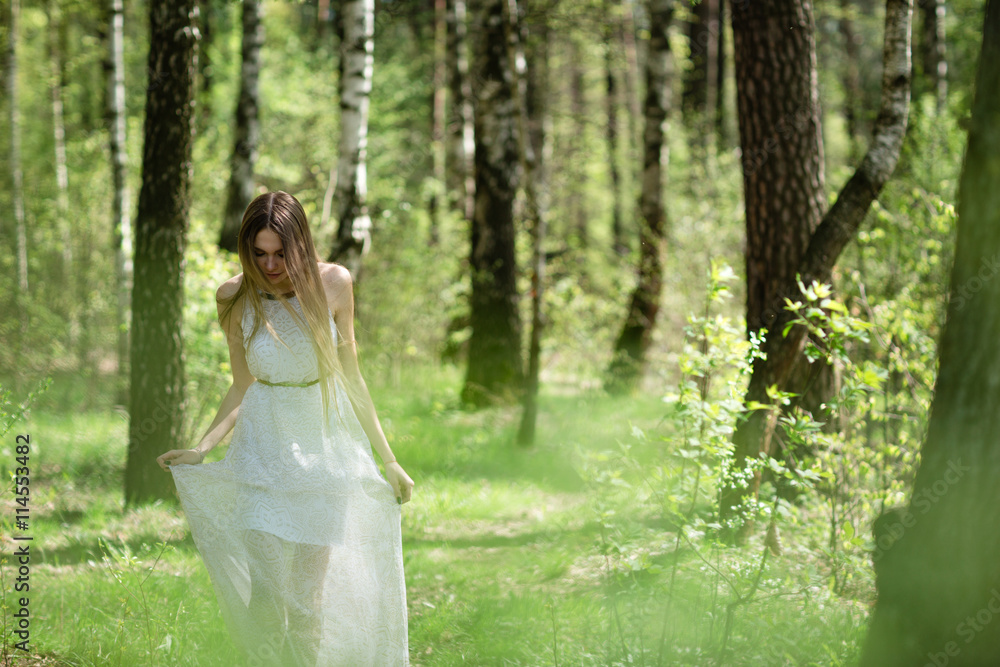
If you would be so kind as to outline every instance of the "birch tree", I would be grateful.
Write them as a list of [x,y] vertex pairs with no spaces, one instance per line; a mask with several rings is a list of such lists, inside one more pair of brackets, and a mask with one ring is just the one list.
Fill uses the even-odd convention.
[[260,53],[264,39],[264,28],[262,20],[262,6],[260,0],[244,0],[242,12],[242,59],[240,92],[235,112],[234,135],[234,144],[230,162],[231,168],[219,246],[236,253],[238,236],[244,212],[254,197],[254,172],[259,146],[259,93]]
[[340,103],[341,114],[335,199],[337,203],[338,230],[328,259],[343,264],[358,281],[362,258],[370,243],[371,222],[366,203],[367,191],[366,160],[369,104],[373,72],[374,0],[345,0],[341,6],[343,29],[340,51],[341,64]]
[[125,404],[126,377],[124,373],[128,367],[129,337],[128,317],[129,299],[132,288],[132,248],[133,242],[130,216],[131,206],[127,182],[126,105],[124,75],[124,15],[123,0],[109,0],[109,54],[107,112],[113,189],[112,210],[112,249],[115,259],[117,295],[117,308],[116,319],[118,323],[117,356],[120,382],[117,402]]

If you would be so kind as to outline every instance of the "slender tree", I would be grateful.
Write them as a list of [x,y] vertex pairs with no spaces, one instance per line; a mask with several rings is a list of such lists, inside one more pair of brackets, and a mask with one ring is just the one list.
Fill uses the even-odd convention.
[[259,92],[260,54],[264,39],[264,28],[262,20],[262,6],[260,0],[244,0],[242,12],[242,59],[240,92],[235,112],[234,143],[230,164],[231,170],[219,244],[223,248],[236,253],[237,239],[244,212],[254,196],[254,169],[257,158],[259,142]]
[[932,92],[935,96],[937,112],[941,113],[947,103],[947,81],[946,30],[945,26],[946,6],[944,0],[920,0],[918,4],[922,18],[922,25],[920,47],[920,62],[922,66],[924,89]]
[[515,241],[513,205],[520,178],[513,86],[513,69],[507,55],[503,0],[485,0],[481,3],[480,36],[477,40],[475,106],[475,202],[472,230],[470,261],[471,276],[469,360],[462,396],[464,402],[477,406],[499,401],[507,401],[520,394],[524,375],[521,353],[521,329],[516,282]]
[[428,207],[430,221],[429,240],[430,244],[436,244],[439,239],[440,217],[446,184],[445,107],[447,87],[447,54],[448,40],[447,17],[447,0],[434,0],[434,56],[431,136],[432,140],[433,181],[429,198]]
[[606,110],[607,120],[605,130],[605,138],[608,150],[608,160],[612,193],[612,240],[614,252],[621,257],[629,251],[622,220],[622,194],[621,177],[618,164],[619,142],[618,113],[619,98],[616,81],[613,50],[615,39],[615,24],[612,19],[614,3],[610,0],[603,0],[604,24],[604,68],[606,92]]
[[699,0],[692,6],[692,16],[686,25],[689,49],[690,65],[685,71],[682,90],[681,106],[687,126],[696,129],[695,136],[703,142],[709,136],[704,121],[711,120],[716,104],[716,59],[718,55],[717,41],[720,28],[718,0]]
[[[547,169],[550,131],[548,127],[549,61],[549,46],[550,36],[547,12],[539,12],[536,34],[532,36],[530,54],[525,63],[523,44],[526,40],[523,21],[519,21],[516,0],[507,0],[507,10],[509,31],[508,52],[509,58],[516,63],[514,87],[520,162],[525,175],[524,190],[532,240],[531,307],[532,316],[528,355],[528,365],[522,415],[518,436],[519,444],[526,446],[534,443],[538,409],[537,400],[539,387],[541,342],[545,324],[544,301],[546,258],[543,248],[547,224]],[[520,40],[515,37],[520,26]]]
[[641,375],[659,310],[663,269],[662,257],[665,234],[666,214],[663,198],[663,173],[666,159],[665,126],[669,109],[672,68],[668,31],[673,12],[673,0],[650,0],[648,5],[650,36],[646,59],[646,82],[643,174],[640,202],[640,252],[637,284],[632,295],[623,327],[614,346],[614,358],[610,366],[607,387],[612,392],[629,391],[636,386]]
[[940,365],[927,431],[908,507],[886,512],[875,523],[876,546],[873,555],[878,596],[860,666],[897,667],[916,665],[963,667],[1000,664],[1000,637],[996,615],[1000,605],[1000,536],[995,530],[995,509],[1000,502],[998,440],[1000,353],[995,342],[1000,334],[1000,281],[996,278],[1000,246],[1000,84],[1000,1],[987,1],[982,43],[964,165],[959,185],[956,248],[945,324],[940,343]]
[[[887,0],[883,56],[882,98],[870,145],[858,168],[841,190],[835,202],[809,237],[805,251],[784,284],[776,284],[768,298],[758,309],[758,324],[766,324],[769,332],[764,345],[765,359],[755,359],[746,400],[768,404],[767,388],[773,385],[787,391],[802,357],[801,351],[805,341],[805,328],[797,325],[781,336],[793,316],[783,306],[785,297],[798,297],[797,274],[807,285],[813,281],[829,282],[837,259],[847,243],[854,238],[868,210],[895,168],[906,129],[911,75],[910,66],[910,29],[913,0]],[[733,437],[737,469],[743,469],[747,459],[770,454],[773,446],[774,422],[766,418],[765,411],[758,410],[738,425]],[[745,495],[756,496],[760,481],[758,473],[747,483],[734,478],[723,488],[720,509],[723,518],[739,524],[732,535],[738,540],[746,539],[753,523],[735,521]],[[771,100],[780,95],[772,89],[764,87],[757,92]],[[792,49],[778,41],[775,47],[786,51]],[[749,165],[744,162],[745,175]],[[798,39],[790,34],[787,39]]]
[[181,444],[185,390],[181,327],[183,311],[183,263],[190,208],[197,37],[195,0],[166,0],[150,4],[150,40],[141,188],[136,221],[135,280],[132,296],[132,315],[130,437],[125,480],[125,503],[129,504],[171,496],[173,483],[155,464],[156,455]]
[[374,0],[345,0],[341,5],[343,28],[340,55],[341,130],[336,173],[336,191],[338,230],[328,259],[343,264],[352,274],[357,282],[361,266],[361,258],[370,243],[371,222],[367,207],[367,181],[366,164],[369,102],[372,84],[373,66]]
[[475,198],[475,183],[473,165],[475,142],[471,83],[469,76],[469,66],[467,36],[467,13],[465,0],[448,0],[448,50],[450,101],[449,126],[449,155],[447,160],[449,189],[456,191],[454,205],[468,220],[472,221]]
[[119,385],[117,400],[119,404],[125,404],[126,400],[129,342],[128,311],[133,277],[132,250],[132,230],[130,216],[130,196],[127,183],[126,122],[126,104],[124,78],[124,15],[123,0],[109,0],[109,32],[107,113],[113,189],[112,210],[112,249],[115,259],[117,291],[117,304],[116,321],[118,325],[117,356],[118,361]]
[[29,296],[28,265],[27,258],[27,234],[25,226],[23,175],[21,160],[21,138],[18,77],[18,37],[20,18],[20,0],[10,0],[8,12],[8,39],[5,77],[11,137],[8,164],[11,177],[14,231],[16,236],[17,268],[17,313],[21,323],[20,335],[17,342],[18,355],[25,344],[29,329],[27,303]]

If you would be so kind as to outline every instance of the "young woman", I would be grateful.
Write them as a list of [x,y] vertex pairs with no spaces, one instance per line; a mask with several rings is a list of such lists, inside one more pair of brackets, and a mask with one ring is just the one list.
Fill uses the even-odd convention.
[[[272,192],[257,197],[245,211],[237,246],[243,272],[222,284],[217,293],[218,314],[229,345],[233,382],[212,424],[196,447],[168,451],[156,459],[161,468],[171,472],[195,542],[208,569],[228,629],[244,656],[241,665],[378,667],[408,665],[407,619],[400,531],[401,505],[409,500],[414,485],[389,448],[358,365],[353,325],[353,293],[350,272],[338,265],[319,262],[304,212],[298,201],[286,192]],[[207,452],[235,428],[225,459],[201,465]],[[385,476],[380,475],[371,446],[383,460]]]

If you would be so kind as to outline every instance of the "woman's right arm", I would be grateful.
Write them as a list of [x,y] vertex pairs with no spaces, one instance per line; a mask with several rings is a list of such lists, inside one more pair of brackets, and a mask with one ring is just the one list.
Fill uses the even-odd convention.
[[223,307],[219,300],[232,295],[238,286],[237,277],[223,284],[217,292],[217,304],[220,322],[226,337],[229,350],[233,381],[218,410],[217,415],[200,441],[193,449],[171,450],[157,458],[157,462],[165,472],[171,464],[191,464],[200,463],[208,452],[216,446],[234,427],[241,403],[247,389],[255,380],[249,370],[245,355],[242,329],[239,319],[234,315],[240,311],[239,304],[231,310],[227,320],[222,320]]

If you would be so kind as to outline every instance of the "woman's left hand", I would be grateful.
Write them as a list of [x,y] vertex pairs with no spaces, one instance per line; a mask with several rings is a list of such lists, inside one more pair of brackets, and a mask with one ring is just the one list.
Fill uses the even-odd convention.
[[384,465],[387,479],[392,487],[397,499],[400,504],[408,502],[411,498],[412,490],[414,486],[414,482],[397,462],[393,461]]

